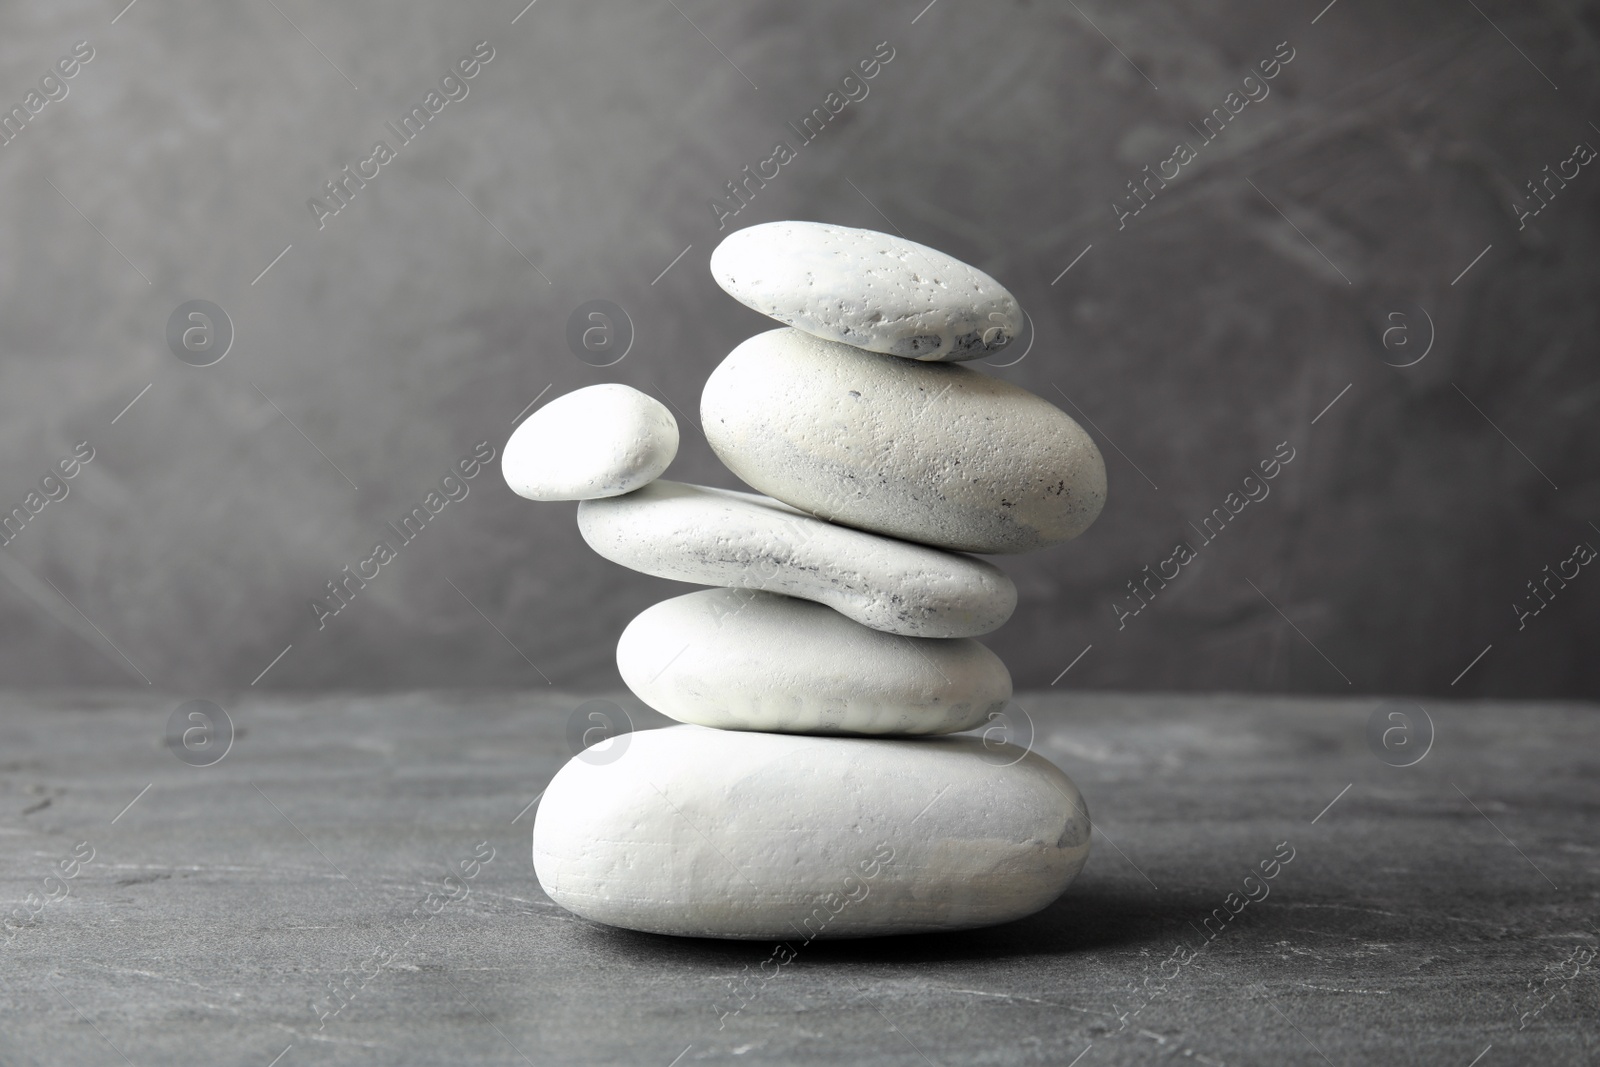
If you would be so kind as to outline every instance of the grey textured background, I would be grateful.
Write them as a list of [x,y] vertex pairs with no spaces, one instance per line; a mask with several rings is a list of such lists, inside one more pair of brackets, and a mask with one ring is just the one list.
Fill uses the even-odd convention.
[[[1519,233],[1511,202],[1523,183],[1597,133],[1595,5],[1431,2],[1005,2],[738,4],[554,0],[459,3],[167,2],[117,3],[8,4],[0,18],[0,103],[13,104],[79,39],[97,56],[0,156],[0,505],[9,510],[79,440],[96,459],[0,555],[0,672],[14,685],[139,683],[216,695],[246,686],[289,645],[259,686],[541,685],[614,686],[613,641],[631,615],[680,588],[620,571],[583,548],[567,505],[529,505],[487,473],[321,632],[308,604],[482,439],[500,447],[529,401],[600,381],[624,381],[672,401],[686,434],[673,477],[732,486],[693,424],[700,384],[725,352],[766,323],[717,290],[705,267],[719,234],[709,202],[885,39],[897,52],[870,89],[754,199],[735,224],[795,217],[898,230],[977,264],[1013,289],[1035,319],[1038,343],[1020,364],[993,372],[1082,411],[1107,457],[1112,493],[1102,520],[1074,545],[1002,562],[1022,589],[1017,616],[989,640],[1024,686],[1045,686],[1091,643],[1062,686],[1580,696],[1600,695],[1594,640],[1600,578],[1585,572],[1520,633],[1511,606],[1530,579],[1600,533],[1595,434],[1595,167]],[[482,39],[496,54],[470,88],[320,232],[305,202]],[[1121,632],[1111,608],[1126,581],[1154,563],[1282,440],[1298,451],[1272,491]],[[1119,233],[1109,204],[1285,39],[1297,56],[1176,183]],[[562,338],[572,308],[599,297],[625,307],[638,335],[625,361],[600,370],[576,360]],[[167,351],[164,324],[177,304],[199,297],[224,306],[238,335],[226,360],[197,370]],[[1382,331],[1405,312],[1415,353],[1426,339],[1431,316],[1433,349],[1414,367],[1387,367]]]

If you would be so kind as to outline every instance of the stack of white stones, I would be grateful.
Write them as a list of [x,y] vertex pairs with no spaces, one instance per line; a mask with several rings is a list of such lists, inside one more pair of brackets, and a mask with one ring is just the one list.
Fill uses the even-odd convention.
[[704,432],[720,460],[761,495],[658,480],[677,451],[678,426],[662,404],[624,385],[599,385],[558,398],[524,422],[505,447],[507,482],[530,499],[580,500],[577,522],[587,543],[606,559],[655,576],[713,587],[653,605],[627,626],[616,652],[622,679],[644,703],[687,725],[633,733],[613,759],[573,758],[545,790],[532,835],[535,870],[549,898],[581,916],[620,927],[677,935],[802,940],[972,928],[1024,917],[1058,898],[1087,859],[1091,829],[1080,793],[1064,774],[1038,754],[982,736],[941,737],[987,724],[1011,699],[1012,681],[1000,659],[973,638],[1002,626],[1016,607],[1016,586],[998,567],[965,553],[1019,553],[1063,542],[1085,530],[1105,502],[1104,462],[1088,434],[1052,404],[1018,387],[955,364],[998,351],[1020,333],[1025,319],[1015,299],[988,275],[928,247],[880,233],[796,221],[759,225],[728,236],[710,259],[715,280],[738,300],[788,325],[742,342],[712,374],[701,397]]

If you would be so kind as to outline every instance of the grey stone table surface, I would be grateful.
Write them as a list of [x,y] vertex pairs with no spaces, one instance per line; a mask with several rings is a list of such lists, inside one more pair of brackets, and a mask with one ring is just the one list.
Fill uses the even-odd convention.
[[[1073,775],[1087,798],[1097,831],[1089,865],[1063,899],[1035,917],[983,932],[804,945],[780,968],[769,944],[680,940],[604,928],[569,915],[542,895],[530,864],[531,804],[571,752],[585,694],[545,692],[253,695],[226,702],[235,734],[225,758],[207,767],[182,763],[163,741],[177,699],[144,692],[10,693],[0,697],[0,871],[11,922],[0,945],[0,1064],[644,1064],[1146,1064],[1582,1064],[1599,1057],[1597,927],[1600,709],[1588,704],[1432,703],[1393,725],[1388,748],[1369,742],[1368,721],[1383,701],[1021,693],[1004,726]],[[1246,880],[1265,861],[1293,854],[1270,881]],[[664,721],[617,694],[641,730]]]

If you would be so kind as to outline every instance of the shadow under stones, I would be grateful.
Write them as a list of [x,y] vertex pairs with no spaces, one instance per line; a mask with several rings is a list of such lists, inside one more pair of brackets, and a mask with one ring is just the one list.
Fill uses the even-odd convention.
[[[787,942],[812,962],[900,964],[1056,956],[1158,941],[1190,929],[1187,924],[1210,907],[1211,899],[1198,892],[1133,891],[1125,885],[1075,888],[1038,913],[1009,923],[975,930],[814,941],[801,948],[798,938]],[[736,967],[767,955],[777,940],[734,940],[680,937],[627,930],[585,923],[595,951],[614,951],[630,959]]]

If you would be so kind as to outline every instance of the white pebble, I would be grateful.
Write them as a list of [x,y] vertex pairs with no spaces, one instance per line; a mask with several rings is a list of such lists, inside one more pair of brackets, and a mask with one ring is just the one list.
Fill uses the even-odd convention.
[[542,888],[554,902],[587,919],[631,929],[686,936],[782,940],[795,947],[809,940],[967,929],[1015,920],[1044,908],[1061,894],[1087,861],[1091,829],[1083,799],[1069,778],[1039,754],[970,737],[865,740],[677,727],[629,734],[626,747],[602,760],[577,756],[556,775],[543,795],[533,829],[533,864]]
[[505,446],[501,467],[509,488],[527,499],[546,501],[595,499],[628,493],[652,482],[664,472],[678,452],[679,432],[674,417],[664,405],[646,394],[622,384],[608,383],[583,388],[553,399],[518,426]]
[[720,728],[801,733],[876,735],[949,733],[974,728],[1002,711],[1012,692],[1011,677],[997,655],[975,640],[901,637],[870,629],[816,602],[752,590],[708,589],[660,602],[637,616],[625,630],[617,647],[617,663],[624,682],[644,703],[679,721]]
[[1050,402],[1012,384],[961,366],[914,363],[815,338],[796,329],[778,329],[754,336],[739,345],[713,372],[702,395],[701,417],[707,439],[721,460],[747,484],[805,511],[841,523],[943,548],[982,553],[1018,553],[1060,543],[1077,536],[1095,520],[1106,501],[1106,472],[1098,447],[1078,424]]
[[803,221],[782,221],[757,225],[729,234],[712,253],[709,266],[722,289],[749,307],[808,333],[878,352],[918,360],[967,360],[993,354],[1021,331],[1025,318],[1015,298],[989,275],[942,252],[891,234]]
[[1016,588],[1008,576],[987,561],[833,525],[761,496],[661,480],[625,496],[585,501],[578,508],[579,531],[592,549],[613,562],[658,577],[699,584],[762,590],[818,601],[873,629],[915,637],[968,637],[990,632],[1006,622],[1016,605]]

